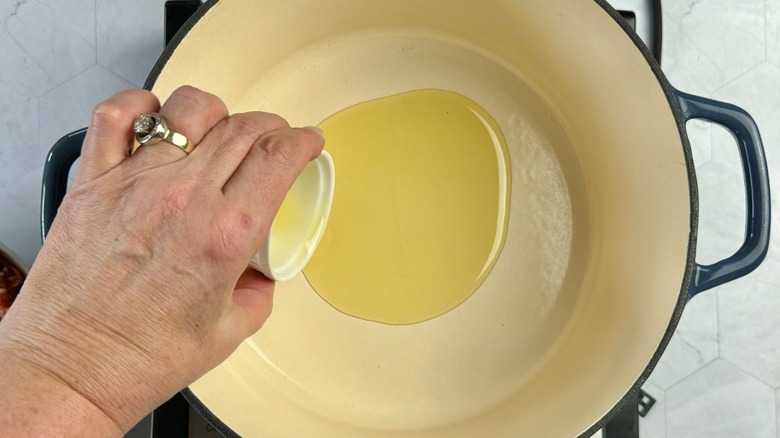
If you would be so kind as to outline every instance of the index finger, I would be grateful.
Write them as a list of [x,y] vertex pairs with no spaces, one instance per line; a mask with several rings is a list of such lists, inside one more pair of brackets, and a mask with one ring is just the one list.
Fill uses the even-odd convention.
[[[258,220],[262,224],[268,224],[267,231],[286,194],[307,163],[317,157],[323,149],[325,142],[320,130],[314,126],[304,128],[282,128],[271,131],[263,135],[257,140],[223,188],[223,193],[235,203],[239,208]],[[259,241],[266,236],[257,236]]]

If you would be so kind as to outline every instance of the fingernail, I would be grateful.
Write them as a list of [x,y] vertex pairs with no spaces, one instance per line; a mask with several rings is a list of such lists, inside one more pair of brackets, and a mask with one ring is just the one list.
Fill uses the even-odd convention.
[[316,126],[306,126],[305,129],[307,129],[311,130],[315,132],[319,135],[322,136],[323,134],[323,130],[320,128]]

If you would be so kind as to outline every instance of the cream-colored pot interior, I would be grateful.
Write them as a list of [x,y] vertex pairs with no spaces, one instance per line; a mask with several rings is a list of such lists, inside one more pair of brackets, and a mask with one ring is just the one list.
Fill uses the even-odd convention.
[[655,355],[678,304],[686,270],[691,219],[689,182],[680,133],[661,85],[637,47],[602,6],[587,0],[490,0],[453,2],[449,0],[339,0],[317,1],[223,0],[214,5],[178,45],[152,89],[164,100],[178,85],[191,84],[221,96],[232,111],[263,110],[281,114],[294,125],[310,125],[356,103],[415,89],[436,88],[455,91],[477,102],[499,122],[510,150],[512,185],[509,226],[503,252],[484,284],[462,305],[439,317],[413,325],[393,326],[352,318],[332,308],[311,289],[303,276],[277,286],[274,314],[263,329],[246,342],[224,363],[192,385],[191,392],[220,420],[241,436],[442,436],[570,437],[580,435],[599,421],[631,388]]

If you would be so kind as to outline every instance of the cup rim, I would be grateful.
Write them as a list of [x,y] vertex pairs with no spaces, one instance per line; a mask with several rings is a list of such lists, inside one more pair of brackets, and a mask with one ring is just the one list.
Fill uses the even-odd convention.
[[332,157],[327,151],[323,150],[320,155],[306,165],[315,165],[318,170],[320,181],[317,199],[317,203],[321,206],[322,214],[311,218],[312,225],[317,225],[315,234],[306,240],[306,250],[303,257],[289,262],[282,267],[271,266],[270,257],[270,250],[273,226],[269,229],[269,233],[263,246],[250,262],[250,266],[258,270],[269,278],[276,281],[288,281],[300,274],[313,255],[325,232],[332,206],[335,189],[335,167]]

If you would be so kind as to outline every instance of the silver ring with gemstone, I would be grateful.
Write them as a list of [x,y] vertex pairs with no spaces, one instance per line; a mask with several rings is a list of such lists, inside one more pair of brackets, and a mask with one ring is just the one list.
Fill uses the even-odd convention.
[[156,112],[146,114],[142,115],[136,119],[133,126],[133,130],[137,144],[132,147],[129,153],[131,155],[141,146],[155,144],[164,141],[174,145],[181,149],[189,155],[196,146],[185,136],[169,129],[165,121],[160,114]]

